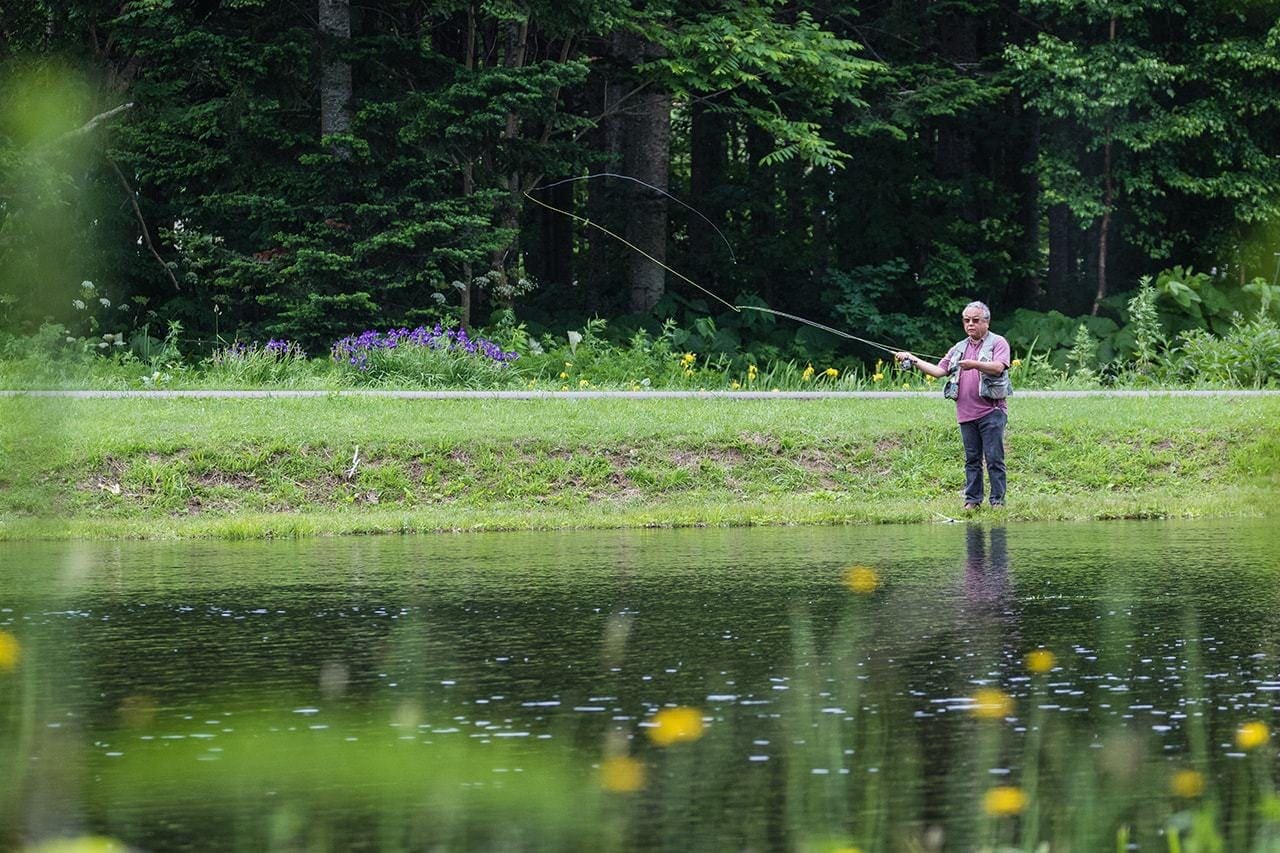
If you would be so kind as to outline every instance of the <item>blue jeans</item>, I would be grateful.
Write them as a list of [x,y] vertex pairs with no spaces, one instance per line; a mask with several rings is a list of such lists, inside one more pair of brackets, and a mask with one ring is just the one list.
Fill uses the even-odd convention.
[[965,468],[966,480],[964,498],[966,504],[981,504],[983,500],[983,463],[984,457],[990,481],[990,504],[1003,505],[1005,498],[1006,477],[1003,439],[1008,416],[1004,410],[996,409],[976,421],[959,424],[965,452]]

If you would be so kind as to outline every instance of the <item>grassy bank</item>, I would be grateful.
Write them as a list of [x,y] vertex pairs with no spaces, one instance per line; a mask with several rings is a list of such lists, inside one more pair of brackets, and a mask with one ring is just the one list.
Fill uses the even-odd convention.
[[[958,434],[950,407],[932,395],[897,399],[777,400],[400,400],[375,398],[130,400],[2,399],[0,409],[0,537],[243,537],[577,527],[823,523],[935,522],[957,515],[963,481]],[[1016,399],[1008,435],[1010,521],[1264,514],[1280,481],[1280,398],[1211,398]]]

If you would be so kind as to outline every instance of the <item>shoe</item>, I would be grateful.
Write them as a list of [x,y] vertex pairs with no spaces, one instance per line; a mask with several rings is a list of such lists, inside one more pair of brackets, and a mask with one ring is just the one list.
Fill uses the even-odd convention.
[[965,503],[963,507],[964,511],[972,511],[980,509],[981,505],[977,503]]
[[1005,505],[1003,501],[994,501],[989,505],[994,509],[1003,509]]

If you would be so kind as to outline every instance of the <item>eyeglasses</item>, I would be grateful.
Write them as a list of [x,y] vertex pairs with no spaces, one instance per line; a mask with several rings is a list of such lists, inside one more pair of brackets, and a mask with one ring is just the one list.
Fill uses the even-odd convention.
[[973,323],[985,322],[987,318],[979,317],[962,317],[962,321],[966,324]]

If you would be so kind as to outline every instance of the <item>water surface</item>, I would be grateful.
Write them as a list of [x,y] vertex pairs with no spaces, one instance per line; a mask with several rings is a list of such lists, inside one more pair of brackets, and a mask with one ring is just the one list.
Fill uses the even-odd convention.
[[[4,544],[0,626],[21,644],[21,660],[0,678],[0,755],[12,769],[2,805],[6,843],[94,833],[145,848],[651,847],[899,848],[907,842],[967,849],[1013,831],[981,812],[982,797],[993,785],[1037,785],[1060,799],[1088,797],[1100,827],[1120,808],[1137,829],[1158,827],[1187,804],[1168,798],[1164,775],[1194,765],[1216,786],[1250,760],[1232,741],[1241,721],[1268,720],[1280,704],[1276,638],[1280,633],[1280,536],[1268,521],[536,533],[235,543]],[[648,737],[657,711],[675,705],[696,709],[706,724],[700,738],[663,749]],[[984,687],[1007,692],[1013,704],[993,722],[975,717],[972,697]],[[1043,677],[1026,672],[1023,655],[1036,647],[1053,650],[1058,664]],[[862,596],[843,582],[854,564],[872,568],[879,586]],[[600,776],[621,759],[644,778]],[[1121,803],[1107,785],[1133,793]]]

